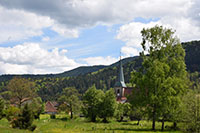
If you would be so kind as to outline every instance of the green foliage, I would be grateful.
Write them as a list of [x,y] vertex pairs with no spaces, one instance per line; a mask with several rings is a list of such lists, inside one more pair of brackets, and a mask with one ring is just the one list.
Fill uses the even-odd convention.
[[36,127],[35,125],[32,125],[34,119],[33,114],[31,110],[31,109],[28,104],[26,104],[23,109],[21,113],[15,118],[11,121],[11,124],[13,128],[28,129],[33,131]]
[[186,131],[191,132],[199,132],[200,130],[200,95],[196,92],[198,91],[188,90],[188,93],[182,98],[183,102],[182,110],[183,110],[182,120],[185,122],[185,127]]
[[8,106],[6,110],[5,111],[6,119],[10,122],[20,114],[20,109],[14,106]]
[[88,118],[93,122],[95,122],[97,117],[99,116],[99,110],[101,107],[102,101],[103,103],[104,92],[101,90],[97,90],[94,84],[93,86],[88,89],[85,93],[83,97],[83,105],[84,103],[83,111],[84,115]]
[[[180,95],[184,94],[188,82],[186,74],[187,74],[186,70],[186,66],[184,61],[185,53],[178,39],[174,36],[174,32],[170,29],[163,28],[162,26],[157,26],[148,29],[144,29],[140,32],[142,33],[143,41],[141,44],[143,48],[143,50],[140,55],[143,59],[142,67],[139,72],[132,72],[132,81],[136,86],[139,90],[136,89],[133,93],[134,96],[132,96],[134,105],[138,107],[145,107],[148,114],[149,118],[153,120],[152,127],[153,131],[155,128],[155,121],[162,117],[164,126],[164,120],[171,110],[175,109],[180,102]],[[148,55],[143,54],[147,51]]]
[[71,119],[73,118],[73,114],[75,114],[79,112],[81,108],[82,102],[81,104],[80,98],[79,100],[80,95],[77,90],[78,89],[76,89],[72,87],[70,88],[65,88],[62,93],[58,100],[60,105],[60,110],[64,111],[68,113],[69,111],[71,114]]
[[145,113],[144,108],[140,108],[132,107],[131,108],[128,114],[130,118],[130,120],[133,120],[131,121],[135,120],[139,121],[137,123],[138,126],[139,124],[139,123],[142,119],[142,117],[143,119],[145,114],[144,111]]
[[116,117],[117,121],[122,122],[125,116],[128,116],[131,110],[131,105],[128,103],[117,103],[117,107],[115,115],[115,119]]
[[99,110],[100,116],[99,114],[100,118],[103,118],[103,121],[106,122],[107,122],[107,118],[109,117],[113,117],[115,113],[117,105],[116,98],[115,94],[113,89],[109,89],[111,90],[106,91],[104,96],[103,99],[103,100],[100,106]]
[[22,104],[26,101],[32,99],[35,95],[34,91],[35,83],[28,80],[28,79],[17,77],[15,77],[11,80],[10,80],[7,86],[8,90],[11,92],[11,96],[10,100],[15,104],[17,104],[20,108]]
[[5,104],[3,99],[1,97],[0,99],[0,120],[3,118],[4,114],[4,108]]
[[40,118],[40,114],[44,113],[44,105],[40,97],[36,97],[35,99],[34,97],[29,105],[33,113],[33,115],[35,119],[39,119]]

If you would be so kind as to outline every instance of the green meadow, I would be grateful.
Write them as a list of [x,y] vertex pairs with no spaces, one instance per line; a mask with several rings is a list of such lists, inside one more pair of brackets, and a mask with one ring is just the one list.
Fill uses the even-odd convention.
[[[79,117],[72,120],[71,120],[63,114],[59,114],[61,115],[56,115],[56,119],[50,119],[50,115],[41,115],[40,120],[34,120],[34,124],[38,127],[33,131],[36,133],[82,133],[86,132],[91,133],[89,132],[102,133],[124,133],[139,132],[143,133],[147,132],[150,133],[155,131],[151,131],[151,121],[142,121],[141,120],[140,125],[136,125],[137,121],[119,122],[115,122],[117,121],[111,119],[109,123],[95,122],[97,123],[89,122],[84,118],[79,118]],[[11,128],[7,120],[5,118],[1,120],[0,121],[0,132],[3,133],[24,133],[29,132],[31,131],[25,130],[15,129]],[[161,124],[162,123],[158,122],[156,124],[156,130],[155,132],[160,132]],[[180,133],[182,131],[174,131],[166,128],[164,132]],[[165,126],[169,127],[173,124],[169,122],[166,122]]]

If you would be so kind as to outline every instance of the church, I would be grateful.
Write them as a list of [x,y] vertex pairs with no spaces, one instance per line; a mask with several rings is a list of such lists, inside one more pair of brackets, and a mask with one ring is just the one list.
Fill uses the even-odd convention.
[[127,102],[127,98],[126,96],[131,94],[133,89],[133,87],[127,87],[125,83],[123,70],[122,63],[121,59],[120,58],[119,65],[119,73],[118,78],[116,82],[114,87],[116,96],[117,97],[117,101],[123,103]]

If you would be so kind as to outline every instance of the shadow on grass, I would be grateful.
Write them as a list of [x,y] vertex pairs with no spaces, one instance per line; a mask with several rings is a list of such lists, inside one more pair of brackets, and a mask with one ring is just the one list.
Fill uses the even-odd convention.
[[[117,131],[115,132],[120,131],[126,131],[139,132],[160,132],[162,131],[158,129],[157,130],[147,129],[134,129],[120,128],[114,128],[112,129],[106,129],[112,131]],[[165,130],[163,131],[161,132],[174,132],[174,130]]]
[[62,117],[64,118],[56,118],[57,120],[66,121],[70,120],[66,117]]
[[122,125],[129,125],[136,126],[140,126],[136,123],[122,123]]

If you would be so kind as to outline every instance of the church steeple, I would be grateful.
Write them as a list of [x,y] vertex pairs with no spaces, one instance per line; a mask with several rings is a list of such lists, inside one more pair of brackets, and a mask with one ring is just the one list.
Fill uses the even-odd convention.
[[123,67],[122,66],[121,56],[120,55],[119,68],[119,74],[117,82],[115,83],[115,87],[126,87],[126,85],[124,79]]

